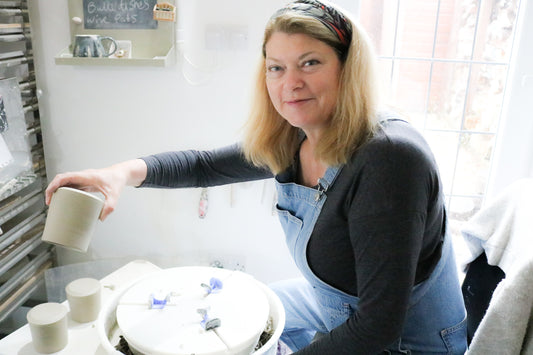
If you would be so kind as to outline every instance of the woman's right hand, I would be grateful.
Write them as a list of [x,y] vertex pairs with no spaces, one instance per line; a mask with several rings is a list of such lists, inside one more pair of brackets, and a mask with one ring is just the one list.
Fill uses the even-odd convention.
[[63,186],[76,188],[88,192],[99,192],[103,194],[105,198],[105,202],[99,218],[103,221],[109,214],[115,210],[118,199],[124,186],[138,186],[143,182],[146,176],[146,164],[141,159],[136,159],[113,165],[102,169],[91,169],[75,172],[70,172],[58,174],[49,184],[45,192],[45,203],[49,206],[53,194],[58,188]]

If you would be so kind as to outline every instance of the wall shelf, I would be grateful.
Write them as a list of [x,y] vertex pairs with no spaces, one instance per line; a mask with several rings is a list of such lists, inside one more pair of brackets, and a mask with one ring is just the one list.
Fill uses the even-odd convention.
[[[55,63],[59,65],[121,66],[147,66],[164,67],[174,65],[176,61],[175,37],[176,25],[175,21],[156,21],[151,19],[152,13],[152,7],[134,10],[125,10],[121,13],[105,10],[100,13],[94,13],[96,7],[92,8],[85,8],[82,0],[68,1],[70,32],[70,43],[60,52],[55,57]],[[92,35],[109,36],[116,40],[120,49],[120,43],[129,43],[126,51],[129,55],[119,58],[114,56],[106,57],[74,57],[72,53],[72,45],[75,41],[76,35]],[[134,15],[141,22],[146,23],[150,22],[147,27],[137,28],[133,20],[129,23],[113,22],[117,17],[134,19]],[[100,18],[107,18],[112,19],[106,26],[89,24],[90,16]],[[105,9],[115,9],[120,8],[121,0],[105,0],[111,2]],[[170,3],[173,7],[174,0],[155,1],[149,0],[146,4]]]
[[115,66],[147,66],[164,67],[174,65],[176,61],[175,47],[171,47],[171,48],[166,55],[142,58],[141,57],[123,58],[107,58],[73,57],[69,47],[67,47],[58,54],[55,58],[55,63],[59,65],[92,65]]

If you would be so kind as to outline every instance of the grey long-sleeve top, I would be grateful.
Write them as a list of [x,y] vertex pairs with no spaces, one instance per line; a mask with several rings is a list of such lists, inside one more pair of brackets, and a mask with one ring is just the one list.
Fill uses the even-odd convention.
[[[439,259],[446,218],[438,170],[430,149],[420,134],[407,123],[394,118],[383,122],[377,133],[355,153],[341,171],[335,182],[327,191],[328,196],[310,238],[307,250],[308,262],[314,273],[325,282],[345,292],[359,297],[360,301],[354,315],[341,325],[296,354],[374,354],[380,352],[400,336],[412,287],[428,277]],[[188,187],[211,186],[273,177],[269,171],[254,166],[245,160],[239,145],[206,152],[195,151],[169,152],[143,158],[149,167],[143,187]],[[277,177],[283,181],[295,180],[296,167],[292,167]]]

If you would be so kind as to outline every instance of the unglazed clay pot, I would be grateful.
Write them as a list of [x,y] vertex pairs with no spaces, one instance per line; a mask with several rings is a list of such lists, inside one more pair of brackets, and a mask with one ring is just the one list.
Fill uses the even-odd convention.
[[68,344],[68,330],[67,315],[68,311],[66,307],[58,303],[43,303],[32,308],[27,314],[27,320],[29,325],[32,338],[32,342],[34,347],[37,352],[47,354],[57,352],[63,349]]
[[61,187],[53,194],[50,205],[43,233],[42,240],[54,244],[82,252],[86,252],[96,225],[100,213],[104,204],[103,200],[89,193],[79,190],[67,187]]
[[66,294],[70,309],[71,318],[75,321],[81,323],[91,322],[97,319],[101,306],[101,285],[98,280],[91,278],[80,278],[69,283],[66,287]]

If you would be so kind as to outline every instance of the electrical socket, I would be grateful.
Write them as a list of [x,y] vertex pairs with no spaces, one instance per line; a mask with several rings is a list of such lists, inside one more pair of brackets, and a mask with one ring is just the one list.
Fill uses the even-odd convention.
[[244,26],[208,25],[205,30],[205,48],[208,50],[246,50],[248,47],[248,28]]
[[219,255],[211,255],[209,259],[209,266],[212,267],[221,268],[231,270],[241,271],[244,272],[245,270],[245,257],[241,255],[223,255],[217,254]]

